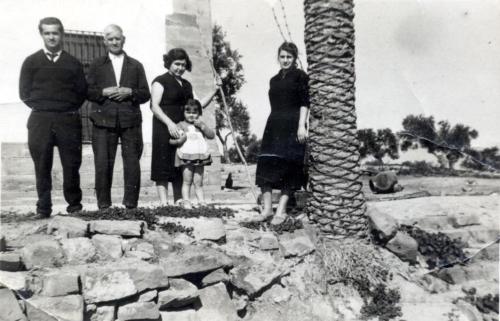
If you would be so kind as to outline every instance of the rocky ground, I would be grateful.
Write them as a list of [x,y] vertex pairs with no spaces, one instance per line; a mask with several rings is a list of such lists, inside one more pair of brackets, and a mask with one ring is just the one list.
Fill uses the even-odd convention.
[[[2,212],[0,252],[0,320],[93,320],[271,320],[388,320],[391,311],[382,311],[387,302],[380,298],[365,299],[362,289],[342,280],[365,273],[370,276],[378,269],[386,270],[392,276],[386,279],[387,289],[398,289],[400,314],[392,320],[419,321],[498,320],[498,253],[500,186],[499,180],[454,178],[407,178],[405,191],[392,197],[367,193],[371,229],[377,237],[377,245],[330,243],[320,240],[305,216],[296,210],[296,224],[289,225],[288,229],[275,231],[265,224],[258,223],[258,214],[252,204],[231,205],[231,198],[226,202],[235,212],[218,217],[159,217],[154,230],[142,220],[86,220],[59,214],[45,220],[34,220],[21,212]],[[467,262],[433,267],[422,253],[416,238],[412,238],[405,226],[417,227],[429,233],[440,232],[452,239],[460,239]],[[370,314],[366,307],[371,302],[376,311]],[[455,243],[442,243],[452,248]],[[413,195],[424,190],[429,193]]]

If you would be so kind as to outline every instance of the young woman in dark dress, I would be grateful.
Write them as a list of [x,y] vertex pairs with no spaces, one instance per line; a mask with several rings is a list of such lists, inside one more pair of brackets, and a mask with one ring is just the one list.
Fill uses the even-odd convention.
[[[180,48],[173,48],[163,58],[165,67],[169,70],[164,74],[157,77],[153,80],[151,94],[151,108],[153,113],[152,148],[151,180],[155,181],[161,205],[167,205],[167,190],[168,182],[172,182],[174,201],[181,199],[182,175],[179,169],[174,166],[176,149],[178,147],[169,144],[170,138],[178,139],[184,133],[175,125],[184,119],[183,107],[189,99],[196,98],[191,84],[186,80],[182,76],[186,70],[191,72],[192,64],[188,55],[184,49]],[[208,105],[217,92],[217,87],[213,93],[201,101],[203,108]],[[217,77],[215,85],[220,86],[221,82]]]
[[298,52],[296,45],[290,42],[285,42],[278,48],[278,59],[281,69],[278,74],[271,78],[270,83],[269,95],[271,110],[264,132],[260,153],[258,157],[256,175],[256,183],[261,189],[263,196],[263,213],[265,217],[272,216],[272,189],[281,189],[281,194],[278,207],[271,224],[281,224],[286,218],[286,207],[291,193],[305,185],[304,164],[305,143],[307,138],[306,122],[309,104],[308,83],[308,77],[306,73],[298,68],[296,63]]

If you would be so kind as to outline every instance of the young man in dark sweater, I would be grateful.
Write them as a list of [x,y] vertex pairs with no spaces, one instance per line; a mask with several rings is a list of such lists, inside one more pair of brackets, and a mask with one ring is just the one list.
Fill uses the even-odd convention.
[[22,65],[19,86],[20,98],[32,111],[28,120],[28,144],[31,156],[34,162],[36,177],[36,185],[38,196],[37,213],[40,218],[49,217],[52,211],[51,191],[52,187],[51,173],[53,161],[53,150],[56,145],[59,151],[63,172],[63,186],[64,196],[68,204],[67,209],[68,213],[76,212],[82,209],[81,201],[82,197],[79,171],[82,157],[81,140],[81,119],[78,111],[86,97],[87,85],[82,64],[74,57],[62,50],[62,45],[64,30],[61,20],[51,17],[40,19],[39,31],[44,43],[44,48],[27,57]]

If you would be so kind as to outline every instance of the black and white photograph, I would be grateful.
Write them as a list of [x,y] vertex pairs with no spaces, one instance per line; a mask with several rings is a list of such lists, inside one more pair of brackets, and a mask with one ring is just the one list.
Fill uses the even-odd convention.
[[0,321],[22,321],[499,321],[500,159],[500,1],[494,0],[41,0],[1,0],[0,157]]

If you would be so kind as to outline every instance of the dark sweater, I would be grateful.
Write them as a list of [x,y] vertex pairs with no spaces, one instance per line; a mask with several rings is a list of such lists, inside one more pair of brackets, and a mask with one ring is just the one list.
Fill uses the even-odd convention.
[[19,92],[21,100],[27,105],[34,110],[41,111],[49,111],[60,112],[75,111],[79,109],[86,98],[87,86],[82,64],[74,57],[63,51],[56,62],[51,62],[46,56],[43,50],[40,50],[35,53],[27,57],[22,65],[19,84]]

